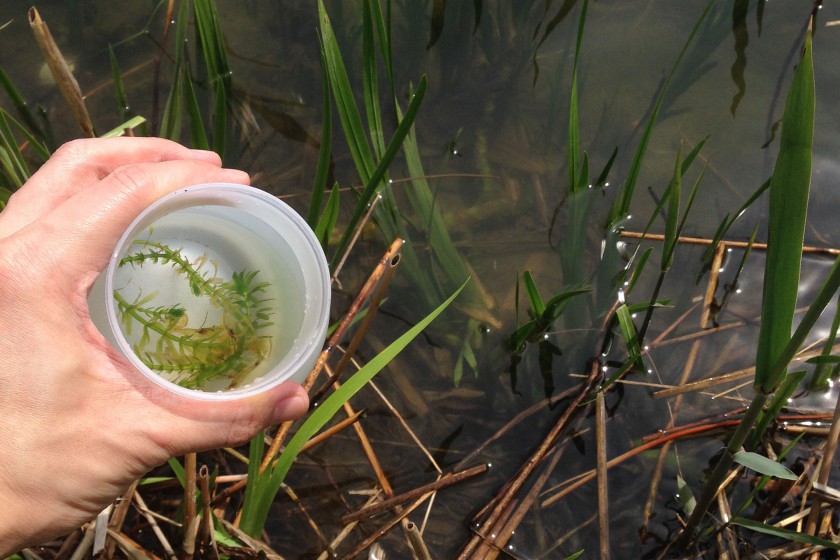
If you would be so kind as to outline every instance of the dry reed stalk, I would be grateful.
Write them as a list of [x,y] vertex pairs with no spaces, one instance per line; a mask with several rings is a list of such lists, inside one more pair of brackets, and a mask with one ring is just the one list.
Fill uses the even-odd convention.
[[[389,498],[393,497],[393,489],[382,467],[370,441],[360,423],[354,423],[353,427],[358,437],[364,453],[369,463],[384,494]],[[356,413],[349,402],[345,402],[343,406],[345,412],[348,416],[352,416]],[[335,382],[336,388],[340,386],[338,382]]]
[[127,557],[134,560],[160,560],[158,557],[145,549],[139,544],[122,532],[108,529],[108,536],[115,540]]
[[208,544],[212,549],[216,558],[220,557],[219,556],[215,538],[211,508],[211,500],[209,478],[209,470],[208,466],[203,464],[199,469],[198,478],[202,501],[201,522],[199,529],[199,542],[202,550],[206,550]]
[[719,546],[722,553],[720,556],[721,560],[725,558],[736,560],[739,558],[738,551],[738,540],[737,536],[728,523],[732,516],[731,508],[726,496],[724,493],[719,493],[717,499],[718,511],[719,517],[726,524],[718,534],[719,540]]
[[191,560],[193,554],[195,541],[195,531],[192,530],[194,521],[196,517],[196,478],[197,458],[195,453],[187,453],[184,458],[184,487],[183,510],[183,532],[182,551],[184,560]]
[[367,210],[357,226],[344,252],[333,273],[331,280],[333,282],[338,282],[337,277],[364,228],[370,220],[374,209],[383,198],[381,194],[377,194],[377,196],[371,201]]
[[42,19],[36,7],[30,7],[28,14],[29,24],[38,45],[59,89],[60,90],[76,120],[86,137],[94,138],[94,129],[89,117],[79,85],[54,40],[46,23]]
[[407,533],[410,545],[415,556],[419,560],[433,560],[424,541],[420,530],[414,523],[409,521],[406,525],[406,533]]
[[265,543],[251,537],[242,531],[235,525],[222,518],[219,518],[227,531],[245,545],[252,549],[265,554],[265,557],[269,560],[284,560],[284,558]]
[[596,398],[595,406],[596,434],[596,470],[599,525],[599,547],[601,560],[609,560],[610,556],[609,541],[609,513],[607,463],[606,426],[606,411],[603,392],[599,392]]
[[396,253],[389,260],[379,280],[374,287],[370,300],[367,311],[358,328],[344,352],[341,358],[334,368],[332,373],[320,388],[311,395],[311,401],[316,404],[328,390],[331,385],[340,378],[346,366],[351,360],[366,334],[378,310],[381,303],[388,291],[389,286],[400,260],[400,254]]
[[473,558],[484,560],[495,560],[505,550],[509,548],[509,541],[527,513],[532,510],[534,504],[555,468],[565,449],[565,445],[556,445],[546,466],[533,485],[521,500],[512,502],[510,514],[503,515],[491,534],[495,534],[491,541],[485,541],[484,546],[473,554]]
[[[838,397],[835,407],[829,434],[826,440],[821,463],[816,482],[821,485],[827,485],[829,478],[833,461],[837,446],[838,436],[840,436],[840,397]],[[822,505],[823,499],[820,494],[815,494],[812,501],[811,508],[811,512],[808,518],[805,530],[807,534],[815,535],[820,511]]]
[[351,552],[342,556],[342,558],[350,559],[354,558],[369,547],[380,538],[384,536],[389,531],[399,524],[413,511],[434,494],[428,493],[420,498],[412,504],[401,511],[399,514],[377,529]]
[[151,528],[164,550],[170,560],[176,560],[177,557],[173,548],[164,534],[151,511],[148,508],[140,493],[135,491],[134,500],[138,506],[140,513],[145,517]]
[[[536,451],[528,458],[504,490],[494,499],[495,504],[484,526],[495,526],[503,512],[507,509],[527,480],[546,457],[563,432],[574,415],[586,408],[581,406],[594,388],[600,376],[600,366],[597,361],[593,361],[590,370],[590,375],[581,385],[577,395],[571,403],[565,409]],[[469,558],[480,558],[472,554],[487,536],[477,532],[469,541],[458,556],[458,560],[465,560]]]
[[[342,528],[329,544],[328,550],[323,551],[318,557],[317,560],[328,560],[331,558],[335,558],[335,554],[332,551],[336,550],[339,546],[352,532],[358,524],[358,522],[351,522]],[[379,498],[381,494],[377,489],[374,492],[365,503],[363,507],[366,507],[374,504]]]
[[[627,231],[621,231],[621,237],[662,241],[666,237],[662,234],[656,234]],[[835,256],[840,254],[840,249],[825,247],[803,246],[802,250],[806,253],[829,255]],[[713,240],[708,238],[701,238],[685,236],[680,236],[677,241],[680,243],[705,245],[707,246],[712,244]],[[748,248],[751,243],[736,241],[724,240],[719,242],[729,247],[742,248]],[[767,243],[752,243],[752,249],[763,250],[767,249]]]
[[[134,493],[139,481],[134,481],[125,493],[118,499],[109,523],[109,528],[117,531],[121,530],[129,509],[131,505]],[[113,539],[109,539],[106,545],[104,558],[109,560],[113,557],[117,544]]]
[[433,482],[373,504],[366,506],[361,509],[343,516],[340,521],[345,524],[360,520],[391,509],[405,502],[413,500],[423,495],[438,491],[477,475],[487,473],[488,465],[482,464],[465,470],[447,474]]
[[89,551],[93,545],[94,535],[94,531],[91,524],[87,524],[82,529],[84,534],[78,546],[69,560],[82,560],[87,557]]
[[710,273],[704,297],[704,301],[700,327],[706,329],[714,326],[717,314],[717,310],[713,311],[715,304],[715,296],[719,283],[719,277],[727,247],[725,242],[721,242],[715,249],[710,269]]
[[82,532],[81,529],[77,529],[65,538],[55,555],[54,560],[66,560],[71,553],[71,549],[76,546],[82,536]]

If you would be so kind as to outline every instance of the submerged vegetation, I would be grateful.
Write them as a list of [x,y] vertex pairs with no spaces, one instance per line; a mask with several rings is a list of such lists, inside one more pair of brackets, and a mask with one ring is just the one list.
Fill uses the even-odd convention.
[[[272,308],[265,293],[271,284],[257,281],[258,271],[236,271],[228,281],[219,277],[217,264],[205,253],[191,260],[180,250],[148,237],[133,241],[134,250],[120,259],[119,268],[129,267],[138,271],[131,282],[140,285],[137,297],[128,302],[121,292],[124,288],[115,289],[113,295],[117,311],[127,339],[137,341],[132,344],[133,351],[149,369],[184,387],[202,389],[210,382],[224,380],[229,388],[235,387],[271,355],[272,337],[265,331],[271,324]],[[174,271],[169,279],[171,283],[187,282],[190,291],[202,304],[193,303],[193,312],[189,314],[183,302],[158,305],[158,291],[143,294],[143,268],[164,267]],[[218,315],[218,323],[204,324],[209,315]]]
[[[226,164],[246,167],[264,189],[292,192],[326,251],[335,281],[336,325],[306,386],[316,406],[302,423],[282,425],[252,440],[247,458],[235,450],[219,450],[177,460],[144,478],[120,503],[139,503],[138,512],[111,516],[110,537],[130,557],[173,556],[180,545],[184,556],[354,558],[381,549],[397,558],[771,558],[838,550],[837,519],[820,505],[835,493],[831,471],[840,419],[824,402],[840,372],[836,349],[840,310],[821,316],[837,300],[840,278],[834,211],[827,223],[806,222],[811,186],[818,150],[820,59],[832,58],[817,38],[819,2],[794,9],[739,0],[691,2],[691,21],[680,18],[677,47],[657,47],[667,71],[646,108],[631,104],[629,118],[589,87],[607,70],[621,72],[591,38],[593,25],[621,25],[643,7],[620,3],[396,2],[286,2],[276,23],[289,36],[285,48],[312,51],[298,57],[273,55],[274,38],[253,46],[263,29],[251,18],[233,32],[243,10],[207,0],[159,2],[140,33],[107,49],[107,79],[85,103],[109,105],[88,117],[117,133],[155,134],[219,152]],[[273,312],[257,270],[220,278],[207,255],[189,261],[179,249],[145,239],[122,262],[123,267],[167,266],[223,313],[219,325],[188,326],[185,305],[158,304],[152,292],[128,300],[114,292],[125,326],[139,332],[138,354],[150,367],[197,387],[226,370],[245,371],[271,352],[264,333]],[[746,66],[748,13],[766,35],[768,10],[795,14],[802,29],[785,35],[791,55],[771,71],[783,76],[769,106],[763,148],[774,154],[772,171],[743,157],[744,176],[717,166],[714,155],[734,148],[702,118],[683,131],[681,100],[713,69],[712,55],[731,30],[736,56],[729,74],[737,90],[726,106],[726,119],[750,113]],[[12,74],[0,73],[10,106],[0,105],[0,203],[19,187],[67,134],[63,111],[31,107]],[[90,527],[38,553],[56,559],[90,544]],[[155,37],[154,46],[124,72],[124,45]],[[762,281],[762,297],[741,294],[741,286]],[[267,64],[285,78],[263,88]],[[667,1],[652,18],[669,19]],[[443,155],[428,137],[445,138]],[[140,496],[154,496],[154,516]],[[383,244],[391,245],[369,277]],[[387,369],[381,386],[372,378]]]

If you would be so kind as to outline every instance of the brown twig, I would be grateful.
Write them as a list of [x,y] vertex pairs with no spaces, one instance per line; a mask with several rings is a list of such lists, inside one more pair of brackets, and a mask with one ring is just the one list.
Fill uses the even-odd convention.
[[154,517],[151,513],[139,492],[135,492],[134,499],[140,512],[146,519],[155,535],[158,539],[165,552],[170,560],[175,560],[177,557],[171,545]]
[[487,472],[488,467],[485,463],[465,470],[447,474],[433,482],[373,504],[351,513],[344,515],[340,521],[345,524],[360,520],[391,509],[405,502],[413,500],[423,495],[438,491],[477,475]]
[[377,529],[350,553],[342,556],[343,558],[350,559],[354,558],[369,547],[380,538],[392,529],[433,494],[434,493],[428,493],[417,500],[409,506],[402,510],[399,514]]
[[419,560],[432,560],[432,558],[422,536],[421,532],[415,524],[409,521],[406,525],[406,532],[408,535],[409,542],[416,558]]
[[36,7],[30,7],[28,14],[29,23],[39,47],[60,91],[68,104],[73,115],[85,135],[91,138],[95,136],[94,129],[87,111],[79,85],[54,40],[46,23],[42,19]]
[[365,411],[361,410],[356,412],[352,415],[342,420],[329,428],[324,430],[306,442],[301,449],[301,453],[307,451],[325,441],[336,434],[359,421],[363,416]]
[[206,550],[208,544],[212,549],[217,559],[219,555],[216,543],[211,510],[211,500],[209,480],[209,469],[207,465],[202,465],[198,473],[198,478],[201,494],[202,502],[201,525],[199,529],[199,541],[202,549]]
[[[628,231],[622,231],[620,236],[630,238],[663,241],[665,237],[663,234],[657,234]],[[835,248],[808,246],[803,246],[803,252],[808,253],[831,255],[835,256],[840,254],[840,249]],[[711,245],[714,240],[706,238],[701,238],[685,236],[681,236],[677,239],[679,243],[706,245]],[[720,243],[725,243],[728,247],[745,248],[749,247],[751,243],[738,241],[725,240]],[[767,243],[752,243],[752,249],[767,250]]]
[[[825,444],[822,460],[816,482],[821,485],[827,485],[829,479],[835,453],[837,446],[838,436],[840,436],[840,397],[838,397],[833,416],[829,434]],[[820,494],[814,494],[813,500],[811,506],[811,511],[806,526],[806,534],[815,535],[823,499]]]

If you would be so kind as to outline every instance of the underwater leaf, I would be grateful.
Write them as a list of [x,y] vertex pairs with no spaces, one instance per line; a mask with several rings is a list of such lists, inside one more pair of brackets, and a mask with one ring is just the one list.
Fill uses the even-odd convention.
[[754,531],[792,541],[811,545],[820,546],[835,550],[840,550],[840,544],[800,532],[773,526],[762,523],[749,519],[739,517],[735,517],[730,520],[731,524],[744,527]]
[[[331,161],[332,137],[332,107],[330,95],[330,76],[327,69],[323,44],[320,50],[321,54],[323,81],[322,114],[322,124],[318,158],[314,178],[307,219],[307,223],[314,229],[318,223],[318,218],[321,208],[323,195],[327,187]],[[326,251],[327,243],[322,242],[322,248]]]
[[791,338],[792,323],[798,294],[801,260],[811,175],[811,166],[815,111],[815,100],[811,34],[807,32],[801,61],[796,68],[785,105],[779,152],[771,181],[767,252],[766,256],[759,338],[757,351],[754,388],[758,393],[769,394],[776,390],[784,375],[784,370],[772,371],[781,351]]
[[523,280],[530,307],[531,312],[534,318],[540,317],[545,310],[545,307],[539,293],[534,281],[529,271],[526,270],[523,274]]
[[344,382],[342,386],[326,399],[299,428],[273,466],[262,473],[257,473],[255,479],[251,479],[249,471],[249,485],[256,482],[260,491],[251,493],[250,500],[246,498],[243,508],[240,527],[247,535],[256,536],[261,533],[267,517],[270,506],[281,486],[289,469],[305,443],[323,427],[347,401],[387,365],[421,332],[439,315],[448,307],[466,285],[467,281],[433,311],[371,360],[356,373]]
[[662,271],[668,271],[672,264],[677,242],[678,228],[677,226],[679,217],[680,205],[682,172],[681,159],[681,152],[682,146],[680,146],[677,153],[673,176],[666,192],[667,205],[666,222],[660,267]]
[[734,461],[760,474],[771,476],[787,480],[797,480],[798,478],[790,469],[762,455],[752,452],[742,451],[734,454]]
[[625,294],[630,294],[641,275],[650,256],[653,250],[653,247],[648,247],[639,258],[631,276],[624,289]]

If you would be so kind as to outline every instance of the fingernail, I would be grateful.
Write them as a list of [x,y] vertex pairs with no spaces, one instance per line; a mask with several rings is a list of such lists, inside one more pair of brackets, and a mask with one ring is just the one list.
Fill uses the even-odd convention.
[[279,402],[275,410],[275,423],[298,418],[304,415],[308,411],[309,403],[308,397],[304,391],[299,390],[290,397]]

